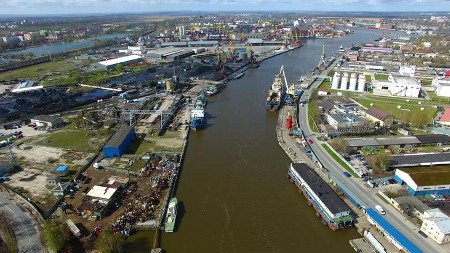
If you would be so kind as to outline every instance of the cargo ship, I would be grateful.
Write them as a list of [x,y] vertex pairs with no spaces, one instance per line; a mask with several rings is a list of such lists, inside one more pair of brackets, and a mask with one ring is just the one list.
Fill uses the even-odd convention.
[[266,101],[266,109],[269,111],[275,111],[279,109],[283,100],[284,92],[284,87],[282,83],[282,75],[280,70],[280,73],[276,75],[272,84],[268,92],[268,95]]
[[294,183],[307,199],[308,205],[313,206],[316,211],[316,216],[321,218],[326,225],[333,231],[346,229],[353,227],[354,219],[351,209],[316,172],[312,170],[309,166],[304,163],[292,163],[289,167],[287,176],[293,184]]
[[204,109],[203,107],[197,106],[198,107],[193,107],[195,108],[191,110],[190,127],[192,129],[196,131],[197,130],[201,130],[205,128],[206,124],[206,120],[205,116]]
[[178,202],[176,198],[174,196],[170,201],[168,207],[166,215],[165,230],[165,232],[174,232],[176,222],[177,214],[177,208]]

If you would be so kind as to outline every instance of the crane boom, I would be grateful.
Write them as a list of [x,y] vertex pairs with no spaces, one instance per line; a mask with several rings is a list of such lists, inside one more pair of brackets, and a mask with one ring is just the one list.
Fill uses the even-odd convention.
[[287,92],[290,88],[290,87],[288,83],[284,68],[284,65],[282,65],[280,69],[280,75],[282,75],[283,76]]

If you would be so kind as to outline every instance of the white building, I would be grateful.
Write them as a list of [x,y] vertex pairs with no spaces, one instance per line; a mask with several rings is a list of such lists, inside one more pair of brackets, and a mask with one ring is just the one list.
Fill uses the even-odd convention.
[[96,184],[86,195],[95,199],[100,203],[104,204],[108,204],[111,199],[115,194],[117,190],[116,188],[107,187],[101,186],[97,186]]
[[439,209],[437,207],[436,209],[426,210],[423,216],[423,222],[420,230],[426,234],[438,244],[444,244],[450,242],[450,218]]
[[413,77],[400,75],[391,73],[388,80],[389,81],[389,85],[388,89],[392,96],[408,97],[417,98],[419,97],[421,89],[421,84]]
[[435,91],[436,95],[444,97],[450,97],[450,78],[439,78],[437,77],[433,79],[432,84],[432,85],[435,89]]
[[330,126],[331,126],[335,129],[348,128],[361,125],[364,123],[364,120],[360,117],[354,114],[346,113],[329,113],[331,114],[326,114],[326,120]]
[[400,65],[399,73],[400,75],[414,77],[416,69],[416,66],[411,65],[411,66],[402,65],[401,67]]

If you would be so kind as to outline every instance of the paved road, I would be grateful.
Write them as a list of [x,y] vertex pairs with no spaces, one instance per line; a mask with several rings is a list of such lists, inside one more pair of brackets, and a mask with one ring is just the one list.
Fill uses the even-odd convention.
[[12,219],[12,223],[17,240],[19,251],[20,252],[32,253],[36,252],[37,253],[44,252],[41,242],[40,236],[38,231],[37,226],[30,214],[21,206],[16,204],[11,200],[3,195],[0,195],[0,212],[4,212],[8,214]]
[[360,180],[353,177],[349,178],[342,174],[346,170],[331,157],[325,149],[321,146],[321,142],[317,138],[308,123],[308,101],[313,90],[319,86],[321,82],[321,77],[311,85],[310,89],[306,90],[302,96],[300,102],[299,113],[298,117],[299,121],[299,126],[308,139],[312,139],[313,143],[310,146],[317,158],[336,178],[342,182],[360,199],[364,202],[366,208],[374,208],[375,205],[379,204],[386,210],[387,214],[383,217],[400,231],[406,237],[425,252],[449,252],[447,247],[438,245],[430,239],[425,239],[418,233],[418,229],[410,222],[405,220],[405,219],[396,209],[382,201],[375,195],[373,190],[363,186]]

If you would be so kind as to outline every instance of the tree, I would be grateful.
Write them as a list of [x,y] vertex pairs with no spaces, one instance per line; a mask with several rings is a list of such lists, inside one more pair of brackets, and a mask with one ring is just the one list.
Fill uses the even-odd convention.
[[350,148],[347,141],[343,138],[342,137],[338,137],[330,141],[330,145],[337,151],[342,154],[347,154],[350,152]]
[[44,221],[44,223],[42,231],[44,239],[45,244],[54,252],[57,252],[63,249],[69,240],[69,232],[66,226],[60,222],[58,221],[50,220],[46,220],[48,221]]
[[390,157],[384,150],[380,150],[376,156],[376,162],[379,167],[380,168],[385,171],[386,171],[390,163]]
[[117,233],[113,233],[108,229],[103,229],[95,243],[95,249],[103,253],[108,253],[119,252],[119,253],[123,251],[124,241],[124,237]]

